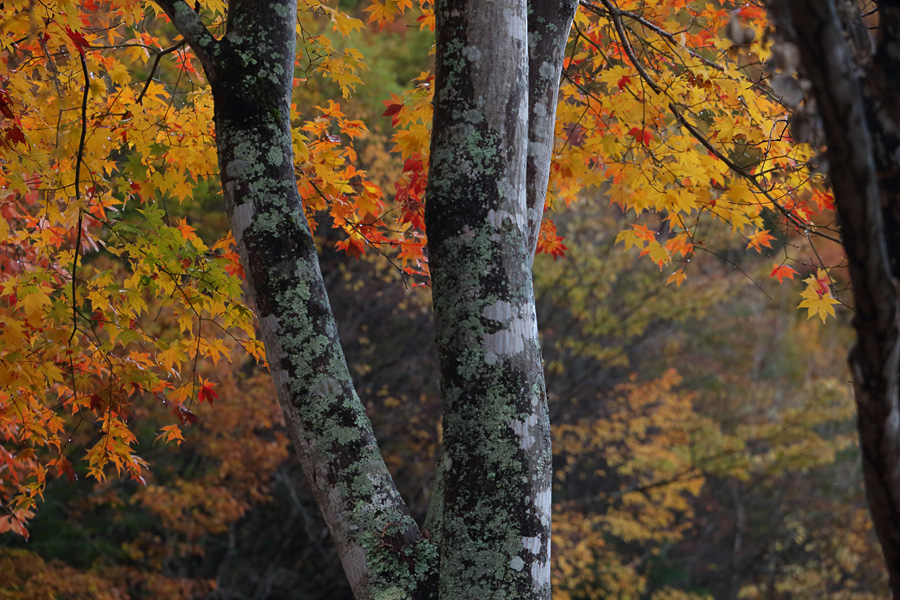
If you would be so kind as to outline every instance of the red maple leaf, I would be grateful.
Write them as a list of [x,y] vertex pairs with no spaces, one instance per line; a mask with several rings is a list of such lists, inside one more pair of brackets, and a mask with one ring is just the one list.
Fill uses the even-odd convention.
[[209,404],[213,404],[213,399],[218,399],[218,395],[213,389],[214,383],[208,382],[204,382],[200,387],[198,395],[198,399],[201,403],[205,400],[209,402]]
[[387,101],[383,101],[381,102],[387,106],[386,110],[380,115],[384,117],[388,116],[392,117],[392,125],[396,126],[399,121],[398,114],[404,106],[402,98],[392,93],[391,96],[391,100]]
[[90,47],[90,45],[81,33],[73,31],[70,27],[66,26],[65,30],[70,39],[72,40],[80,54],[84,57],[84,49]]
[[175,405],[171,413],[178,418],[182,425],[194,424],[198,422],[197,416],[189,410],[180,405]]
[[16,125],[10,127],[5,130],[5,136],[10,142],[15,143],[20,143],[24,145],[26,141],[24,134],[20,127]]
[[631,129],[628,133],[636,140],[646,146],[648,145],[652,139],[652,133],[645,128],[638,128],[636,127]]

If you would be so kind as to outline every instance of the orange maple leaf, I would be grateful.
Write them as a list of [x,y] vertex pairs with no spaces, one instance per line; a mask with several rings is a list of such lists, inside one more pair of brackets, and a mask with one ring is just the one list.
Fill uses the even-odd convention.
[[791,267],[787,265],[779,265],[775,264],[769,276],[770,277],[776,277],[781,284],[784,278],[787,278],[792,280],[797,272]]
[[188,225],[186,221],[186,218],[182,218],[177,227],[180,232],[182,237],[188,241],[198,238],[195,233],[196,229]]

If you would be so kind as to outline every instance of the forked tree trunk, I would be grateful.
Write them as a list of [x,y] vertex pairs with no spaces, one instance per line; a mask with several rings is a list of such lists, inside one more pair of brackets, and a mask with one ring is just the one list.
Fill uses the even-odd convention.
[[426,215],[444,399],[444,455],[439,467],[440,485],[430,510],[431,538],[421,533],[392,482],[345,362],[295,179],[289,115],[295,46],[296,4],[288,0],[231,0],[225,38],[215,39],[184,0],[157,0],[200,59],[213,90],[219,163],[229,216],[257,311],[270,369],[293,443],[357,598],[550,598],[550,437],[530,270],[548,179],[557,89],[565,44],[576,2],[534,1],[530,24],[525,0],[441,1],[436,5],[438,62],[430,180]]
[[849,358],[858,410],[858,425],[867,497],[887,567],[893,596],[900,600],[900,377],[900,312],[898,308],[898,286],[900,282],[900,4],[895,0],[878,2],[879,25],[874,49],[860,15],[860,4],[849,0],[776,0],[770,2],[781,35],[798,46],[801,57],[801,73],[811,81],[818,111],[825,129],[829,170],[853,289],[857,342]]

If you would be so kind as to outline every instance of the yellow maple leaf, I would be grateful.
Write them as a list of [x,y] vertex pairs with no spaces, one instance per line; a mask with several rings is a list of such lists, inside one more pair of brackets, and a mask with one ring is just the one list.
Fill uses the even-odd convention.
[[834,304],[841,303],[830,294],[830,279],[826,271],[820,268],[816,275],[812,275],[804,280],[808,287],[800,294],[803,299],[797,308],[806,308],[808,311],[808,319],[817,316],[824,322],[828,315],[835,316]]

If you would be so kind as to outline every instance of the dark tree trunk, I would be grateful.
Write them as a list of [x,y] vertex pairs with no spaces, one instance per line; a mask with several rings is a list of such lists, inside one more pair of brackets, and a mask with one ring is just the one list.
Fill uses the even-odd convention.
[[829,171],[848,261],[856,312],[853,323],[858,340],[849,357],[858,411],[858,426],[868,502],[889,573],[892,595],[900,600],[900,416],[898,290],[900,278],[900,86],[900,4],[895,1],[878,1],[879,26],[874,47],[862,22],[857,2],[840,0],[773,0],[772,7],[780,35],[799,46],[802,74],[810,80],[826,137]]

